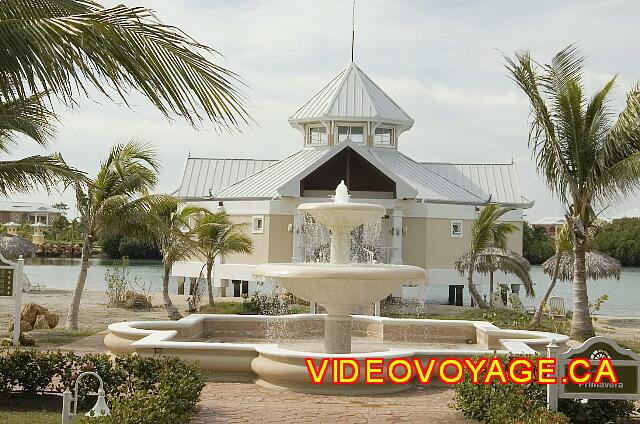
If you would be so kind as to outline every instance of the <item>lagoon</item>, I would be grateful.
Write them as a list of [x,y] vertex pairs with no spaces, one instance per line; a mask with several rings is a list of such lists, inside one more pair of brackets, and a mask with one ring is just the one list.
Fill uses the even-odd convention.
[[[593,303],[600,295],[607,294],[609,299],[603,304],[599,314],[603,315],[626,316],[640,316],[640,268],[624,268],[620,281],[610,280],[588,281],[589,297]],[[73,289],[79,271],[80,259],[66,258],[28,258],[25,264],[25,271],[32,284],[38,284],[57,289]],[[162,265],[160,261],[152,260],[130,260],[130,277],[138,276],[140,281],[150,285],[152,292],[162,292]],[[92,258],[90,264],[85,289],[94,290],[105,290],[104,274],[113,264],[113,260],[97,258]],[[536,299],[523,299],[523,303],[528,306],[537,306],[537,299],[543,295],[550,278],[544,274],[541,267],[533,266],[531,273],[535,283]],[[446,303],[448,288],[444,286],[427,286],[426,295],[428,303]],[[552,295],[564,298],[567,309],[571,309],[571,283],[559,281]],[[478,285],[484,292],[488,292],[487,278],[481,278],[482,282]],[[176,293],[176,281],[172,278],[170,289],[172,293]]]

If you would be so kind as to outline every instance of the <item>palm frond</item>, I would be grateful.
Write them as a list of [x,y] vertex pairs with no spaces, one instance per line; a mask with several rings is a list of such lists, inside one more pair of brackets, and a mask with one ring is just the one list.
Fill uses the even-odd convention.
[[0,195],[6,196],[11,193],[25,193],[35,189],[41,187],[49,191],[57,186],[71,184],[86,181],[84,173],[66,165],[60,154],[55,154],[48,156],[31,156],[23,159],[8,161],[0,161]]
[[30,96],[25,99],[16,99],[4,101],[2,96],[0,96],[0,150],[7,153],[9,145],[16,142],[16,135],[21,134],[29,137],[41,145],[46,145],[54,135],[55,125],[57,118],[56,114],[45,107],[42,102],[43,92],[35,95]]
[[126,92],[131,89],[138,91],[150,100],[155,107],[168,117],[175,115],[182,117],[194,126],[206,116],[220,128],[237,128],[249,119],[245,107],[246,101],[237,86],[243,84],[237,75],[212,61],[218,55],[216,51],[196,41],[178,28],[161,23],[151,10],[143,7],[129,7],[122,5],[106,8],[92,1],[82,0],[40,0],[33,2],[18,0],[0,0],[0,92],[4,97],[26,99],[30,94],[45,90],[68,104],[73,104],[78,94],[88,95],[91,86],[108,96],[117,95],[126,103]]

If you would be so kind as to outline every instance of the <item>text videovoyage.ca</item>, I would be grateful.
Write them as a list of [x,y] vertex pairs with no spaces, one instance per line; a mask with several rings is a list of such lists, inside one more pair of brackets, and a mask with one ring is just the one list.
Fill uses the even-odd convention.
[[456,384],[462,381],[467,372],[473,384],[491,384],[496,381],[502,384],[570,384],[586,385],[591,384],[616,385],[620,382],[610,359],[602,359],[595,368],[587,358],[575,358],[568,363],[565,376],[558,381],[556,368],[557,362],[555,358],[539,357],[534,358],[524,357],[513,357],[504,364],[502,359],[496,357],[427,359],[411,358],[398,358],[387,360],[380,358],[358,359],[342,357],[316,359],[306,358],[305,362],[312,384],[355,384],[362,381],[366,384],[406,384],[416,379],[419,384],[428,384],[436,377],[445,384]]

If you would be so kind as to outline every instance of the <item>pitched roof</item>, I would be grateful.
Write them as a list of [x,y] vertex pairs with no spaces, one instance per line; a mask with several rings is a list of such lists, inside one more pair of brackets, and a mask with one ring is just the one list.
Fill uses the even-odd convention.
[[413,126],[413,119],[364,73],[355,63],[351,63],[348,67],[343,70],[335,77],[321,90],[310,99],[289,118],[289,122],[292,124],[329,119],[361,119],[380,122],[395,123],[403,125],[408,129]]
[[25,213],[61,213],[61,211],[43,203],[21,202],[4,201],[0,201],[0,211],[20,212]]
[[490,198],[492,202],[497,202],[505,205],[510,204],[514,205],[519,204],[529,203],[529,200],[523,197],[520,190],[517,173],[516,165],[512,163],[495,164],[487,163],[464,164],[460,163],[441,163],[425,162],[421,164],[426,168],[440,175],[482,198],[486,200]]
[[214,193],[235,183],[277,162],[276,160],[238,159],[194,158],[188,158],[186,162],[181,184],[175,195],[180,198],[185,199],[211,197]]

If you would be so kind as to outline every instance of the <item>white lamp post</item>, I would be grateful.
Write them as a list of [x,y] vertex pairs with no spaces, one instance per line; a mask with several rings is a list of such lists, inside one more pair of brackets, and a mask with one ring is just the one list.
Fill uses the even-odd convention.
[[78,397],[78,386],[80,381],[83,377],[88,375],[96,377],[99,382],[98,398],[96,404],[89,412],[85,413],[85,416],[94,417],[107,416],[111,414],[105,399],[105,392],[103,386],[103,380],[96,372],[83,372],[78,377],[75,383],[74,396],[73,398],[74,406],[73,414],[71,410],[72,394],[68,389],[63,392],[62,424],[71,424],[71,420],[77,415]]

